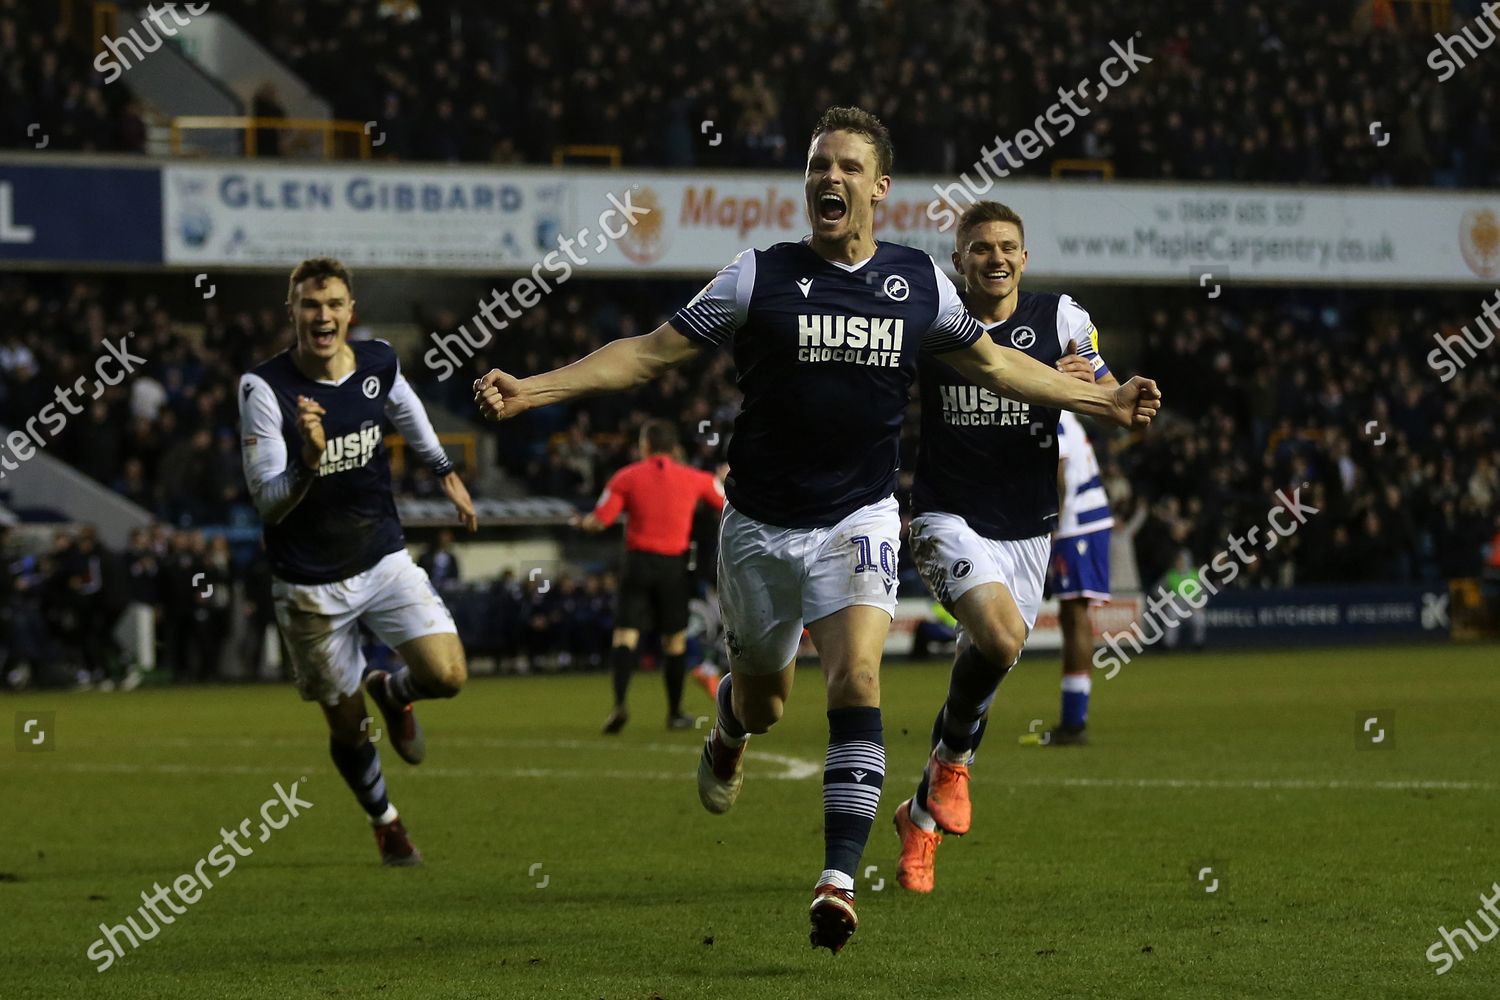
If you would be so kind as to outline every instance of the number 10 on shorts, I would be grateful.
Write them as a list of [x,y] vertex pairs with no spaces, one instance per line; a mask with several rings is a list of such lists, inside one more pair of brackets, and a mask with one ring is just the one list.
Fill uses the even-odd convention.
[[[856,548],[857,560],[854,570],[855,574],[878,568],[872,559],[872,544],[869,536],[852,536],[851,541]],[[897,555],[894,547],[888,540],[880,543],[878,567],[886,577],[895,577],[897,572]]]

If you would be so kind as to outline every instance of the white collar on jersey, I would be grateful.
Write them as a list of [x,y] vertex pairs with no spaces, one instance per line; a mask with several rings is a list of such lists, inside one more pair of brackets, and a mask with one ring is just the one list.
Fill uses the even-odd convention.
[[[877,241],[875,244],[875,252],[868,258],[855,264],[848,264],[823,258],[821,258],[827,262],[847,272],[852,273],[861,269],[872,260],[879,250],[880,245]],[[810,247],[811,236],[810,235],[803,238],[802,243]]]

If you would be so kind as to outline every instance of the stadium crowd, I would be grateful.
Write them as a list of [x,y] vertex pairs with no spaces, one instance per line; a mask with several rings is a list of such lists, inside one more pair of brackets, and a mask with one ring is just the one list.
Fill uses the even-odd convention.
[[57,151],[144,152],[147,137],[146,110],[126,86],[105,86],[101,75],[93,69],[94,52],[88,43],[67,32],[61,24],[61,4],[37,4],[24,0],[0,0],[0,148]]
[[[112,551],[89,525],[55,531],[50,549],[32,553],[13,543],[13,528],[0,525],[0,551],[10,584],[0,591],[0,688],[30,686],[96,686],[103,690],[130,689],[140,684],[144,668],[183,684],[226,678],[245,679],[286,672],[285,660],[266,648],[274,618],[271,569],[258,549],[247,559],[236,557],[225,534],[195,529],[174,529],[159,522],[134,530],[124,551]],[[612,572],[569,573],[554,581],[524,578],[511,568],[479,587],[460,584],[450,536],[435,540],[419,560],[452,609],[471,655],[494,656],[500,669],[511,672],[599,668],[606,662],[612,634],[616,579]],[[155,648],[143,648],[142,641],[138,615],[154,623]],[[366,653],[374,664],[390,654],[371,641]]]
[[1142,367],[1169,388],[1170,414],[1142,445],[1120,458],[1130,489],[1115,474],[1119,499],[1141,493],[1152,506],[1135,544],[1144,580],[1159,577],[1184,545],[1201,562],[1222,551],[1229,536],[1265,521],[1277,490],[1290,497],[1299,487],[1306,502],[1320,510],[1296,535],[1247,568],[1243,585],[1429,581],[1500,573],[1500,425],[1494,403],[1500,384],[1500,358],[1479,356],[1447,384],[1429,363],[1437,334],[1450,337],[1476,321],[1413,293],[1388,300],[1279,292],[1238,292],[1241,301],[1225,307],[1185,302],[1150,313]]
[[[800,167],[813,118],[826,105],[856,102],[889,122],[896,142],[898,171],[955,175],[969,170],[995,138],[1012,139],[1087,78],[1095,95],[1112,42],[1131,45],[1150,62],[1096,103],[1084,96],[1074,124],[1019,174],[1045,177],[1057,159],[1108,159],[1122,178],[1490,187],[1500,181],[1500,60],[1476,58],[1449,87],[1427,63],[1435,44],[1429,5],[1388,0],[1303,0],[1281,4],[1180,1],[1142,6],[1083,0],[1061,7],[1038,0],[953,0],[938,17],[919,0],[739,0],[730,4],[686,4],[676,0],[559,0],[501,5],[377,0],[244,0],[215,8],[241,22],[332,104],[336,118],[379,121],[387,139],[376,153],[400,160],[550,164],[555,148],[568,144],[615,145],[630,165]],[[86,51],[15,0],[0,2],[0,145],[32,149],[26,123],[45,122],[53,149],[141,149],[142,111],[123,86],[103,87]],[[1455,0],[1445,33],[1454,34],[1481,12],[1479,0]],[[1377,146],[1370,126],[1379,120],[1393,140]],[[704,138],[703,122],[727,139],[714,147]]]
[[[1201,563],[1266,516],[1280,489],[1320,510],[1298,533],[1247,567],[1234,585],[1260,587],[1336,582],[1412,582],[1500,572],[1500,436],[1493,401],[1500,392],[1500,356],[1482,353],[1446,384],[1426,362],[1435,340],[1473,322],[1463,296],[1238,290],[1212,304],[1186,291],[1161,290],[1140,317],[1113,317],[1111,328],[1143,329],[1140,367],[1163,385],[1169,404],[1146,438],[1101,434],[1099,452],[1121,530],[1132,534],[1141,584],[1150,587],[1186,550]],[[226,544],[225,525],[253,538],[254,517],[240,471],[233,389],[237,375],[290,340],[279,310],[232,313],[205,302],[201,331],[176,321],[159,299],[118,282],[14,277],[0,280],[0,423],[17,428],[52,399],[53,389],[91,371],[105,341],[134,330],[130,349],[149,363],[71,418],[46,450],[139,504],[160,522],[118,555],[120,571],[78,572],[79,552],[99,549],[98,540],[56,541],[52,552],[20,559],[6,552],[11,572],[10,619],[32,651],[58,641],[75,650],[78,662],[96,663],[101,647],[90,605],[148,604],[160,619],[161,661],[186,680],[222,661],[227,614],[269,616],[268,576],[253,543]],[[513,488],[590,505],[612,472],[631,459],[635,430],[647,416],[674,420],[685,434],[689,460],[709,469],[721,461],[737,399],[728,351],[711,354],[640,393],[602,397],[529,413],[501,428],[475,423],[494,439]],[[685,297],[645,282],[574,285],[528,312],[515,331],[472,359],[474,368],[537,371],[565,364],[614,337],[650,329],[661,320],[660,305]],[[608,643],[611,577],[594,573],[537,593],[534,582],[505,577],[486,588],[472,619],[483,646],[527,657],[593,662]],[[414,355],[403,368],[427,403],[474,420],[465,377],[440,382]],[[189,567],[242,582],[244,597],[233,610],[199,598],[178,578]],[[413,315],[424,333],[453,320],[440,310],[419,307]],[[433,489],[430,477],[412,469],[399,489],[418,496]],[[910,411],[903,448],[908,467],[916,445],[916,413]],[[230,655],[260,656],[251,646]]]

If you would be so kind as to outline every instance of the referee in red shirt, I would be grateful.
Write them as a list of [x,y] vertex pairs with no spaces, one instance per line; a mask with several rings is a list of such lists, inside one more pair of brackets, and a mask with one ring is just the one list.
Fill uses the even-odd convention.
[[623,511],[627,516],[625,541],[626,550],[620,574],[611,663],[615,704],[604,725],[604,734],[618,733],[627,723],[626,692],[637,663],[640,632],[652,628],[660,637],[669,706],[668,727],[691,728],[694,721],[680,712],[684,683],[689,594],[687,558],[694,512],[700,500],[722,512],[725,502],[723,486],[715,476],[677,461],[678,435],[672,423],[650,419],[642,428],[638,446],[643,459],[619,470],[608,483],[594,511],[574,521],[586,531],[601,531],[613,524]]

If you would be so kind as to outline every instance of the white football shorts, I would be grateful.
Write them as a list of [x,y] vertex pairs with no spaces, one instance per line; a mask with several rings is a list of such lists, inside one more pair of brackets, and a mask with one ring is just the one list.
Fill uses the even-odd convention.
[[424,571],[403,548],[386,556],[368,570],[340,581],[322,584],[296,584],[276,579],[272,588],[275,612],[302,698],[332,706],[359,690],[366,665],[357,627],[361,622],[392,649],[418,636],[457,632],[454,620]]
[[950,611],[967,592],[982,584],[997,583],[1005,586],[1023,617],[1028,633],[1033,627],[1040,608],[1050,553],[1050,537],[1046,535],[1010,540],[989,539],[975,532],[964,518],[951,514],[933,512],[920,515],[911,520],[910,539],[913,558],[924,581],[937,599]]
[[876,606],[895,618],[900,522],[899,508],[893,496],[853,512],[833,526],[809,528],[783,528],[757,521],[727,505],[721,525],[719,560],[719,597],[732,670],[759,675],[776,674],[793,660],[806,622],[814,622],[853,605]]

